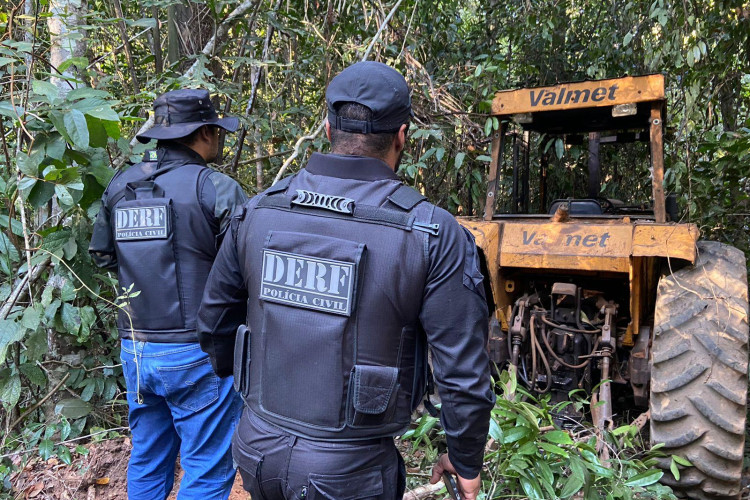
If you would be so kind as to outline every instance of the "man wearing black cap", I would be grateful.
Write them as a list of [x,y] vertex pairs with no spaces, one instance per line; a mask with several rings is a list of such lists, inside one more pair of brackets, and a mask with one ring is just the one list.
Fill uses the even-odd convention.
[[252,498],[287,499],[401,498],[405,487],[405,466],[391,438],[404,432],[428,385],[427,344],[431,346],[435,377],[442,400],[442,421],[448,441],[448,454],[441,457],[434,470],[434,483],[444,471],[458,474],[458,485],[465,500],[476,498],[493,400],[486,350],[488,315],[475,243],[448,213],[427,202],[420,193],[403,185],[395,173],[404,149],[411,108],[409,88],[399,72],[378,62],[360,62],[342,71],[327,88],[328,120],[326,129],[334,154],[313,154],[304,169],[250,200],[233,219],[207,283],[198,319],[200,343],[220,376],[233,375],[247,405],[233,438],[233,456]]
[[199,347],[196,329],[196,315],[207,277],[234,208],[247,200],[236,181],[206,166],[217,157],[219,128],[232,132],[238,127],[238,118],[218,118],[207,91],[186,89],[167,92],[154,101],[155,126],[136,138],[144,144],[156,138],[158,150],[147,152],[141,163],[116,173],[104,194],[89,250],[96,264],[117,271],[120,289],[128,292],[118,318],[122,363],[126,386],[133,447],[128,468],[128,497],[132,500],[165,499],[172,490],[176,458],[179,452],[183,474],[178,499],[225,500],[229,495],[235,474],[230,453],[231,436],[242,406],[230,379],[219,379],[211,368],[207,355]]

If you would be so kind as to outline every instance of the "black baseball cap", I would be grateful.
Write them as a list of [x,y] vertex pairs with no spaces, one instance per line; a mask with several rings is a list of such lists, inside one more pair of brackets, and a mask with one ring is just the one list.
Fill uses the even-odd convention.
[[[373,133],[396,133],[402,125],[407,123],[412,115],[410,91],[405,79],[397,70],[383,63],[372,61],[362,61],[354,64],[341,71],[330,83],[326,92],[326,97],[328,112],[328,121],[333,128],[347,132],[364,134]],[[342,118],[336,114],[338,105],[348,102],[360,104],[372,110],[372,120],[367,121]]]
[[204,125],[212,125],[220,127],[230,132],[236,131],[239,125],[239,120],[235,117],[228,117],[220,118],[216,112],[211,101],[209,91],[201,89],[181,89],[164,93],[154,101],[153,108],[156,126],[135,137],[142,143],[147,143],[153,139],[161,140],[176,139],[188,136],[197,129]]

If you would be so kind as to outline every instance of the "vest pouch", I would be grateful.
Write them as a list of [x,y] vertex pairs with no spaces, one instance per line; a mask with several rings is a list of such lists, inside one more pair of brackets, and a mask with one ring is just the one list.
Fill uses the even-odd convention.
[[147,197],[122,201],[117,204],[112,212],[115,244],[118,256],[119,267],[118,271],[120,287],[128,288],[132,286],[131,293],[139,292],[137,296],[125,299],[130,305],[124,309],[130,315],[120,312],[117,326],[127,333],[132,326],[135,331],[174,330],[183,330],[185,326],[181,304],[180,283],[178,277],[178,256],[175,249],[172,199]]
[[[355,322],[351,320],[355,313],[358,276],[366,245],[353,241],[311,234],[270,230],[263,248],[259,295],[263,317],[259,345],[254,341],[253,373],[260,370],[260,410],[280,419],[324,430],[340,430],[346,425],[346,398],[349,375],[353,365],[355,342]],[[294,371],[288,368],[294,363]]]
[[248,383],[250,358],[250,332],[246,325],[240,325],[237,330],[234,348],[233,379],[233,386],[235,391],[245,396],[249,387]]
[[394,367],[359,365],[355,365],[352,374],[352,426],[359,427],[377,426],[391,422],[396,407],[397,391],[398,369]]

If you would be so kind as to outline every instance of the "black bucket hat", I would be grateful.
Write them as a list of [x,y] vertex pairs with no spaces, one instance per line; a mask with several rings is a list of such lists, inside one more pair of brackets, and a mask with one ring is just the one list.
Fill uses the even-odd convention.
[[204,125],[212,125],[220,127],[230,132],[235,132],[240,124],[237,117],[228,117],[220,118],[216,112],[211,101],[209,91],[201,89],[181,89],[164,93],[154,101],[153,108],[156,126],[135,137],[142,143],[147,143],[154,139],[161,140],[176,139],[185,137]]
[[[373,133],[396,133],[402,125],[408,123],[412,114],[410,91],[405,79],[397,70],[383,63],[372,61],[362,61],[349,66],[332,79],[326,92],[328,119],[331,127],[347,132],[364,134]],[[358,103],[372,110],[372,119],[368,121],[342,118],[335,113],[338,105],[348,102]]]

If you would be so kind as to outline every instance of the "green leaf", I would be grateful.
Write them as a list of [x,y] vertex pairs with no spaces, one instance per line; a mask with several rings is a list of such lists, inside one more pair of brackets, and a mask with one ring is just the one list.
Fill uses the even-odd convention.
[[55,407],[55,413],[60,414],[70,419],[78,419],[89,415],[93,409],[92,405],[86,401],[76,398],[67,398],[58,402]]
[[65,446],[60,445],[57,449],[57,456],[64,464],[69,465],[73,462],[72,461],[70,450]]
[[26,338],[25,341],[26,348],[25,353],[28,360],[33,361],[40,361],[47,352],[48,350],[48,346],[46,332],[44,329],[40,329]]
[[43,439],[39,445],[39,454],[43,460],[48,460],[52,455],[54,450],[54,446],[53,442],[49,439]]
[[47,378],[42,370],[35,364],[28,363],[22,364],[19,368],[20,372],[32,383],[39,387],[45,386],[47,382]]
[[466,155],[467,154],[463,152],[459,152],[456,156],[454,161],[454,165],[455,169],[460,169],[464,161]]
[[41,319],[41,311],[36,307],[27,307],[24,311],[22,320],[20,325],[29,330],[34,331],[39,327]]
[[680,465],[682,465],[688,467],[693,466],[693,464],[687,459],[683,457],[677,455],[673,455],[671,456],[674,461]]
[[39,168],[38,155],[30,156],[20,151],[16,156],[16,163],[20,171],[27,176],[33,177],[37,176],[39,172]]
[[81,342],[87,340],[90,335],[91,329],[96,320],[95,310],[90,306],[84,306],[79,309],[79,313],[81,318],[81,326],[79,335],[78,340]]
[[555,138],[555,149],[556,155],[558,159],[562,159],[562,158],[564,154],[564,144],[562,139],[561,138],[557,138],[556,140]]
[[567,432],[555,430],[548,432],[543,435],[543,439],[556,444],[565,444],[570,445],[574,444],[573,440]]
[[80,315],[76,307],[68,303],[63,303],[60,312],[62,323],[66,331],[71,334],[76,335],[80,329],[81,321]]
[[12,343],[19,341],[23,338],[25,331],[19,327],[19,325],[15,321],[4,319],[0,321],[0,363],[5,361],[7,349]]
[[23,227],[20,221],[16,219],[11,219],[6,215],[0,214],[0,225],[4,228],[8,228],[10,224],[11,231],[16,235],[21,236],[23,235]]
[[544,442],[540,442],[539,447],[550,453],[561,456],[566,458],[570,455],[567,451],[555,445],[548,443]]
[[70,57],[60,64],[58,68],[59,72],[65,72],[69,67],[74,66],[81,69],[86,68],[89,62],[87,58],[83,57]]
[[106,129],[104,128],[102,120],[91,116],[87,114],[86,117],[89,133],[89,145],[93,148],[102,148],[106,147],[109,136]]
[[101,122],[108,136],[116,140],[121,137],[120,125],[120,121],[113,121],[102,119]]
[[32,89],[35,93],[46,97],[47,102],[52,103],[58,98],[59,94],[59,89],[53,84],[47,81],[37,80],[32,80]]
[[27,196],[27,200],[35,207],[39,207],[45,204],[51,200],[55,193],[55,185],[51,183],[42,181],[38,181],[35,179],[25,178],[24,181],[28,180],[33,181],[31,189]]
[[0,377],[0,399],[8,408],[16,406],[20,398],[21,392],[21,382],[18,373],[14,373],[9,377],[4,379]]
[[87,110],[85,114],[94,118],[97,118],[101,120],[119,123],[120,119],[118,113],[111,108],[110,106],[106,105],[103,105]]
[[506,432],[503,438],[503,444],[508,444],[517,442],[525,437],[530,434],[530,430],[526,427],[518,426],[510,429]]
[[66,187],[60,184],[54,186],[55,195],[57,195],[59,202],[63,205],[68,207],[72,207],[75,203],[70,193]]
[[651,469],[636,475],[630,478],[623,483],[627,486],[634,487],[642,487],[650,485],[655,483],[659,481],[663,475],[663,471],[656,469]]
[[484,129],[485,136],[490,136],[492,132],[493,122],[492,117],[488,117],[486,120],[485,124]]
[[65,122],[63,113],[56,111],[51,111],[48,116],[49,120],[67,143],[72,143],[74,142],[68,132]]
[[81,394],[81,398],[84,402],[88,402],[93,396],[96,385],[95,380],[91,379],[87,379],[84,389]]
[[581,490],[585,482],[584,474],[579,470],[571,469],[571,474],[566,480],[560,493],[560,497],[564,499],[572,496]]
[[677,464],[673,458],[670,463],[670,470],[675,479],[675,480],[679,481],[680,479],[680,473]]
[[96,89],[89,87],[80,87],[75,89],[70,90],[66,96],[66,100],[71,101],[71,102],[79,99],[88,98],[102,98],[102,99],[110,97],[109,93],[103,90]]
[[82,112],[76,109],[72,109],[65,114],[63,119],[66,131],[68,132],[72,141],[78,148],[85,149],[89,147],[89,131],[85,116]]

